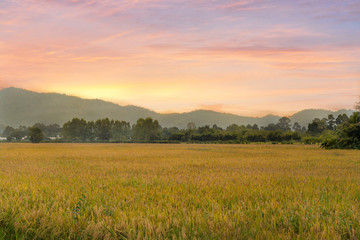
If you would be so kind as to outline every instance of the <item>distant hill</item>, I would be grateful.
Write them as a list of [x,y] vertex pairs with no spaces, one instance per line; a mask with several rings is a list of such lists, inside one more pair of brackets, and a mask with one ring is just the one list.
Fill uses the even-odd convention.
[[177,114],[165,114],[160,116],[159,121],[161,125],[168,126],[176,126],[180,128],[185,128],[189,122],[194,122],[196,126],[212,125],[216,124],[216,125],[224,128],[234,123],[239,125],[256,124],[259,126],[264,126],[274,122],[278,122],[279,116],[268,115],[264,117],[259,118],[251,117],[240,116],[232,114],[226,113],[221,113],[213,111],[205,110],[197,110],[192,112]]
[[303,110],[291,116],[290,118],[292,121],[292,123],[298,122],[301,126],[307,126],[309,122],[310,122],[315,118],[320,118],[318,119],[327,118],[329,114],[333,114],[335,118],[339,115],[342,114],[347,114],[349,117],[355,111],[353,110],[349,110],[341,109],[343,110],[334,111],[319,109],[306,109],[308,110]]
[[38,93],[16,88],[7,88],[0,91],[0,124],[16,126],[21,125],[31,125],[38,122],[46,124],[57,123],[62,124],[70,120],[74,117],[83,118],[87,120],[96,120],[100,118],[108,117],[114,119],[119,119],[131,122],[135,122],[139,117],[147,117],[158,118],[159,114],[141,107],[129,106],[120,106],[116,104],[95,99],[95,100],[82,99],[77,97],[69,96],[63,94],[51,93]]
[[[160,114],[141,107],[133,106],[123,106],[97,99],[86,99],[55,93],[38,93],[16,88],[7,88],[0,91],[0,128],[9,125],[15,127],[22,125],[30,126],[36,123],[41,123],[48,124],[57,123],[61,125],[75,117],[83,118],[87,120],[96,120],[102,118],[106,118],[122,120],[134,123],[141,117],[151,117],[158,120],[163,127],[167,127],[176,126],[180,128],[186,127],[187,123],[194,122],[196,126],[212,125],[214,124],[224,128],[232,124],[244,125],[251,124],[256,124],[259,126],[265,126],[271,123],[276,123],[281,116],[269,115],[259,118],[240,116],[232,114],[215,112],[206,110],[199,110],[186,113],[170,114]],[[346,113],[350,115],[354,111],[348,110],[342,110],[335,112],[324,110],[304,110],[295,114],[291,117],[292,123],[297,121],[304,127],[316,117],[321,118],[326,117],[330,114],[334,114],[335,118],[338,114]]]

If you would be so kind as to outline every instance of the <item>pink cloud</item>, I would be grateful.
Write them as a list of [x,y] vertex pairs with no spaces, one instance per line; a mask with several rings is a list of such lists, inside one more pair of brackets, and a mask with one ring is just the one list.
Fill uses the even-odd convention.
[[[259,103],[270,102],[278,104],[280,100],[295,104],[293,96],[303,101],[318,93],[322,95],[333,95],[335,100],[343,94],[353,94],[360,87],[354,87],[354,82],[358,81],[360,49],[357,16],[357,3],[345,5],[336,1],[287,1],[279,0],[271,2],[262,0],[246,1],[221,0],[207,1],[203,0],[189,1],[177,0],[171,1],[155,0],[135,1],[99,0],[35,0],[13,1],[4,0],[0,4],[0,58],[1,76],[0,87],[9,83],[13,85],[56,90],[60,88],[65,92],[81,92],[82,86],[88,86],[82,93],[86,98],[101,90],[101,95],[113,99],[119,98],[115,90],[125,88],[132,94],[125,95],[131,103],[161,109],[185,108],[190,109],[201,105],[210,109],[236,111],[236,106],[242,106],[244,102],[258,111],[265,109]],[[350,23],[334,22],[345,16]],[[334,87],[322,89],[321,85],[330,85]],[[216,98],[212,103],[206,100]],[[292,107],[284,104],[281,108]],[[325,17],[318,19],[320,13]],[[349,98],[342,103],[348,104]],[[353,16],[347,17],[347,12]]]
[[262,9],[267,8],[264,3],[260,1],[248,0],[242,0],[240,1],[224,1],[218,1],[220,2],[216,5],[216,9],[224,9],[234,11],[251,11],[258,10]]

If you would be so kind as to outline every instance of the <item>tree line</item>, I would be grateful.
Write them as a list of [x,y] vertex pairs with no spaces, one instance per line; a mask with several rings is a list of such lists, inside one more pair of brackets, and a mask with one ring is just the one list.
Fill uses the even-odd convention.
[[315,118],[307,127],[303,126],[296,122],[292,125],[290,119],[286,117],[281,117],[277,123],[273,123],[260,127],[256,124],[252,125],[241,125],[233,124],[224,129],[216,125],[211,126],[207,125],[198,127],[191,121],[184,130],[176,127],[162,127],[157,120],[150,118],[141,118],[133,125],[126,121],[112,120],[106,118],[93,121],[86,121],[85,119],[75,118],[67,122],[61,127],[57,124],[46,125],[38,123],[30,127],[22,126],[15,128],[7,126],[1,135],[7,138],[7,141],[24,141],[39,142],[43,141],[70,142],[137,142],[146,143],[150,142],[167,143],[185,142],[198,143],[249,143],[253,142],[292,143],[320,144],[324,148],[360,148],[360,119],[359,112],[355,112],[351,117],[344,114],[340,115],[336,118],[331,114],[326,118],[321,119]]

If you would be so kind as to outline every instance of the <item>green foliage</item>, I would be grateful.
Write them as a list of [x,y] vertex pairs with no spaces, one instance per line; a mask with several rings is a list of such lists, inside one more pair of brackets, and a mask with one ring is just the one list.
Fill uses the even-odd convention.
[[290,126],[291,121],[290,119],[286,117],[281,117],[283,118],[280,118],[278,123],[277,124],[278,129],[284,131],[289,131],[292,129],[290,128],[291,124]]
[[86,120],[77,118],[74,118],[70,121],[65,123],[63,126],[62,134],[64,139],[67,141],[80,142],[80,141],[85,142],[87,135],[89,129],[87,128],[87,124]]
[[29,140],[33,143],[40,143],[44,138],[44,136],[40,128],[36,127],[32,127],[30,128],[29,129]]
[[124,121],[120,121],[116,120],[117,121],[112,121],[111,135],[112,137],[115,141],[128,141],[131,137],[131,127],[129,122]]
[[327,124],[328,124],[327,128],[330,130],[335,130],[336,126],[336,121],[333,115],[334,114],[330,114],[329,113],[328,118]]
[[278,130],[277,131],[273,131],[269,132],[268,137],[269,140],[272,141],[281,142],[283,137],[282,131]]
[[303,138],[303,143],[306,144],[316,144],[321,142],[321,139],[319,137],[307,136]]
[[341,127],[337,133],[337,136],[325,139],[321,145],[322,148],[329,149],[341,148],[342,149],[360,149],[360,112],[354,112],[352,116],[346,121],[343,123]]
[[349,118],[348,115],[344,114],[340,114],[336,119],[336,124],[343,124],[347,122],[348,122]]
[[17,140],[15,141],[20,141],[21,140],[23,136],[21,132],[19,131],[15,131],[11,134],[11,138]]
[[263,132],[259,131],[250,131],[252,132],[248,132],[245,138],[247,141],[252,142],[265,142],[266,140],[266,136]]
[[10,137],[11,135],[15,130],[13,127],[7,126],[2,133],[2,136],[5,137]]
[[95,133],[96,136],[98,140],[103,141],[108,141],[111,137],[112,122],[107,118],[105,119],[100,119],[96,121],[94,125]]
[[58,124],[54,124],[46,125],[41,123],[37,123],[32,126],[37,127],[41,129],[45,137],[55,137],[59,135],[60,135],[62,130]]
[[[315,144],[326,141],[333,142],[334,136],[339,138],[339,144],[344,145],[348,145],[356,139],[359,134],[358,124],[359,116],[355,114],[349,118],[345,115],[340,115],[338,119],[342,124],[334,123],[334,117],[329,114],[328,119],[321,119],[316,118],[309,126],[309,130],[307,131],[297,123],[294,124],[292,132],[290,129],[290,119],[286,118],[281,118],[277,124],[269,124],[268,126],[259,128],[256,124],[247,126],[234,124],[229,125],[225,130],[215,124],[212,127],[208,125],[197,127],[192,123],[185,129],[180,129],[176,127],[166,128],[162,128],[157,120],[150,118],[142,118],[138,119],[137,123],[131,126],[129,122],[107,119],[99,119],[95,121],[87,121],[83,119],[75,118],[65,123],[62,128],[55,124],[47,126],[43,124],[35,124],[34,126],[42,130],[45,135],[59,135],[59,131],[62,131],[62,139],[56,141],[75,142],[156,142],[160,143],[177,142],[195,142],[218,143],[243,143],[258,142],[287,143],[302,142],[306,144]],[[8,141],[19,140],[25,136],[27,132],[27,127],[21,126],[18,128],[6,127],[3,133],[4,136],[8,136]],[[327,143],[325,146],[327,148],[331,145]]]
[[309,123],[308,128],[308,133],[313,134],[311,135],[316,135],[320,134],[327,129],[327,123],[325,119],[321,120],[317,118],[316,118],[311,122],[313,123]]
[[302,128],[300,124],[297,122],[295,122],[292,128],[293,130],[297,132],[301,132]]
[[13,140],[17,141],[21,141],[22,138],[27,135],[28,131],[27,127],[21,126],[19,128],[15,129],[9,126],[7,126],[4,130],[2,134],[2,136],[6,137],[7,139],[7,141],[13,141]]
[[63,139],[66,141],[75,142],[95,142],[93,141],[102,142],[107,142],[111,141],[120,142],[129,141],[131,134],[131,130],[130,123],[124,121],[112,120],[107,119],[109,118],[95,120],[95,122],[77,118],[73,118],[72,120],[64,124],[62,130]]
[[333,138],[328,138],[326,139],[322,142],[320,147],[322,148],[329,149],[333,149],[337,148],[339,139],[336,137],[331,137]]
[[153,119],[149,117],[145,119],[141,118],[138,120],[136,124],[133,128],[133,138],[135,141],[144,142],[149,142],[153,141],[160,140],[160,133],[161,127],[158,122],[157,120],[153,120]]

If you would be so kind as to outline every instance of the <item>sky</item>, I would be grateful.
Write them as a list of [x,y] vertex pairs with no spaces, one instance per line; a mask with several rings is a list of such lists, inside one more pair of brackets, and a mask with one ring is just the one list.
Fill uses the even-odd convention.
[[353,107],[360,97],[360,0],[211,0],[62,0],[0,0],[0,89],[7,87],[17,87],[40,92],[55,92],[87,98],[98,98],[124,105],[138,105],[161,113],[180,112],[204,109],[250,116],[262,116],[269,114],[290,115],[302,109],[321,108],[334,110]]

